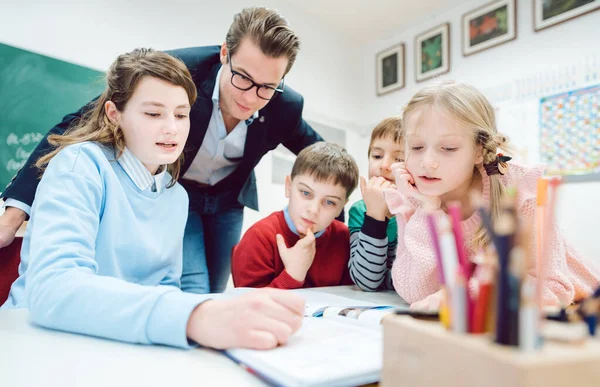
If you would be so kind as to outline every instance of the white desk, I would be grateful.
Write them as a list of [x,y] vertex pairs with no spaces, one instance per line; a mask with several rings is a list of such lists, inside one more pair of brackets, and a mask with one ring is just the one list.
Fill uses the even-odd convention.
[[[40,386],[59,386],[63,387],[80,386],[90,387],[101,386],[145,386],[208,386],[212,385],[233,386],[264,386],[260,381],[218,352],[204,349],[183,350],[160,346],[134,345],[86,336],[55,331],[33,326],[28,322],[28,310],[0,310],[0,387]],[[315,289],[340,296],[385,304],[402,305],[402,301],[394,292],[380,293],[364,293],[351,286],[329,287]]]

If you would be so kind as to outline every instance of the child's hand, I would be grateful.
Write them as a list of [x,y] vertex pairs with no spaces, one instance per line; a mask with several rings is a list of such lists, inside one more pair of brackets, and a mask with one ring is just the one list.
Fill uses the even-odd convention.
[[305,281],[306,274],[313,262],[316,250],[316,241],[311,227],[309,227],[306,232],[306,236],[296,242],[294,246],[290,248],[287,247],[283,237],[279,234],[276,235],[277,247],[282,260],[288,274],[298,281]]
[[383,177],[373,176],[367,183],[364,177],[360,177],[360,186],[361,194],[365,203],[366,209],[366,214],[375,219],[381,221],[385,220],[386,216],[390,213],[386,202],[383,195],[383,192],[388,189],[393,189],[396,187]]
[[270,349],[286,343],[290,336],[301,327],[304,310],[304,300],[297,295],[277,289],[264,288],[230,299],[206,301],[195,308],[188,321],[186,332],[188,338],[201,345],[219,349],[238,347],[257,349]]
[[422,196],[416,187],[414,179],[411,174],[407,170],[405,162],[399,162],[391,165],[392,173],[395,179],[397,188],[403,195],[419,199],[420,196]]
[[392,172],[395,178],[398,191],[405,196],[412,197],[421,202],[423,206],[430,210],[436,210],[440,208],[441,204],[441,199],[436,196],[427,196],[421,193],[417,188],[413,176],[407,171],[405,162],[399,162],[391,165]]
[[444,296],[443,289],[437,292],[428,296],[424,299],[420,301],[415,302],[410,305],[410,310],[423,311],[439,311]]

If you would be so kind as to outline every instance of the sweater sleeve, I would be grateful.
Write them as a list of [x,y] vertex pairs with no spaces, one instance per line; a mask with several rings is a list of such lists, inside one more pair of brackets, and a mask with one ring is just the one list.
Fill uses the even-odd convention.
[[384,221],[378,221],[365,214],[364,210],[355,204],[350,210],[350,232],[350,249],[349,272],[353,282],[364,291],[375,291],[390,283],[386,279],[390,278],[389,273],[390,271],[387,265],[388,257],[387,219]]
[[[52,162],[38,187],[30,228],[30,256],[25,291],[31,321],[44,327],[135,343],[171,345],[186,348],[190,346],[186,336],[186,328],[189,317],[194,308],[207,298],[201,296],[184,293],[174,286],[145,286],[112,277],[98,275],[95,246],[105,192],[91,173],[84,175],[72,171],[52,174]],[[61,155],[57,155],[53,161],[58,160]]]
[[[543,299],[544,305],[559,306],[565,306],[569,304],[574,300],[575,294],[575,290],[573,284],[569,279],[565,247],[564,242],[559,234],[557,225],[555,222],[551,228],[550,233],[544,237],[550,238],[549,245],[548,259],[546,263],[547,277],[543,295]],[[524,201],[520,206],[519,212],[524,220],[535,225],[536,201],[535,197]],[[540,253],[536,249],[536,239],[532,238],[530,245],[530,249],[536,253],[530,255],[530,260],[528,264],[528,274],[526,280],[537,283],[536,260]]]
[[271,287],[285,289],[294,289],[303,287],[304,281],[297,281],[284,270],[278,275],[275,274],[275,260],[279,258],[275,236],[268,237],[259,231],[258,225],[254,225],[246,232],[240,242],[235,248],[232,258],[232,274],[235,287]]
[[[568,245],[559,229],[558,225],[555,221],[551,226],[550,232],[544,237],[550,239],[548,243],[549,249],[546,264],[547,276],[543,296],[544,305],[565,306],[576,300],[581,299],[591,294],[600,283],[600,270],[591,262],[586,262],[580,254]],[[523,218],[535,225],[536,199],[530,198],[521,204],[519,211]],[[537,252],[531,255],[527,279],[535,283],[537,281],[536,260],[540,253],[536,249],[535,237],[531,239],[530,250]]]
[[[565,306],[592,293],[595,288],[600,284],[600,270],[591,262],[586,261],[579,253],[568,244],[561,232],[556,220],[547,235],[549,250],[546,264],[547,276],[543,296],[544,305]],[[513,166],[515,176],[513,180],[517,180],[519,213],[523,220],[532,224],[535,236],[537,231],[536,216],[536,204],[537,180],[543,175],[544,167],[540,166],[525,168],[518,166]],[[537,249],[536,238],[531,238],[530,251],[535,253],[530,255],[528,265],[527,281],[537,282],[536,259],[540,253]]]
[[[439,290],[439,285],[436,275],[436,264],[435,253],[430,242],[425,213],[420,207],[417,201],[410,198],[403,197],[398,191],[386,193],[386,200],[391,211],[396,217],[398,232],[397,249],[396,258],[393,264],[391,275],[395,289],[402,298],[409,303],[419,301]],[[437,220],[444,215],[443,210],[437,210],[434,214]]]

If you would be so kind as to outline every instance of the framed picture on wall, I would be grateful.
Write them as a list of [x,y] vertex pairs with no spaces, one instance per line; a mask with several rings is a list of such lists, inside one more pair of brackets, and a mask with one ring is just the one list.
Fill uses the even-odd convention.
[[449,36],[450,32],[449,23],[444,23],[415,37],[415,77],[417,82],[423,81],[450,71],[450,47]]
[[600,9],[600,0],[572,0],[568,1],[562,0],[533,0],[534,31],[538,31],[574,18],[593,11]]
[[492,2],[463,15],[462,20],[462,39],[463,55],[467,56],[472,54],[515,39],[517,35],[516,18],[516,0],[500,0]]
[[384,50],[376,55],[376,90],[378,96],[403,88],[405,85],[405,45],[402,43]]

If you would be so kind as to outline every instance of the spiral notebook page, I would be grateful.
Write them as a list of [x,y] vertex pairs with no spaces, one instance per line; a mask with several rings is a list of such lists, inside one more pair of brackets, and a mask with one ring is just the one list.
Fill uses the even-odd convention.
[[285,386],[345,386],[371,383],[378,380],[382,364],[383,343],[381,330],[373,330],[329,320],[306,317],[301,328],[286,345],[267,351],[236,349],[227,351],[232,358],[274,381]]

